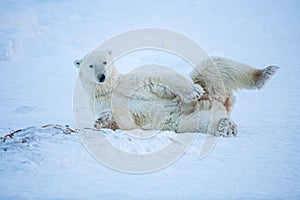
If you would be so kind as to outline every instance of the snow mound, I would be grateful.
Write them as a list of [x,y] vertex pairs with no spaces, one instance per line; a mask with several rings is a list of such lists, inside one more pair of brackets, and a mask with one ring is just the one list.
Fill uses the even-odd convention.
[[[4,160],[8,161],[13,157],[18,160],[17,163],[34,163],[36,164],[41,163],[45,156],[45,151],[47,146],[52,148],[56,145],[64,144],[68,145],[68,143],[73,142],[80,143],[79,139],[73,136],[80,134],[80,131],[71,128],[67,125],[57,125],[50,124],[40,127],[30,127],[14,131],[0,138],[0,151],[7,152],[0,154],[0,161]],[[174,132],[164,131],[144,131],[140,130],[126,131],[119,130],[115,131],[109,129],[105,129],[100,131],[96,131],[97,134],[103,134],[109,142],[119,149],[129,153],[140,154],[144,154],[156,152],[168,146],[176,135]]]
[[47,155],[45,151],[50,150],[46,148],[54,144],[58,144],[69,143],[70,141],[74,141],[75,138],[70,136],[71,133],[75,133],[75,130],[71,129],[67,126],[55,125],[47,125],[40,127],[29,127],[24,129],[20,129],[12,132],[0,138],[0,159],[3,167],[5,163],[9,166],[13,166],[16,168],[23,168],[32,169],[32,167],[42,164],[45,157]]

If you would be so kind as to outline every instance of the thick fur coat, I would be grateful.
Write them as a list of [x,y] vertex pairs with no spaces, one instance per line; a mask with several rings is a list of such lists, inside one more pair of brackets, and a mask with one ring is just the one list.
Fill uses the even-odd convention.
[[278,67],[274,66],[270,66],[261,70],[242,63],[225,58],[217,57],[209,57],[203,60],[190,74],[190,76],[184,76],[169,68],[163,66],[153,65],[149,65],[138,68],[126,74],[119,73],[112,62],[113,56],[110,50],[104,51],[96,50],[89,53],[82,59],[78,59],[74,61],[75,66],[79,68],[79,74],[83,87],[89,98],[90,103],[90,107],[96,117],[95,124],[95,128],[105,128],[130,130],[134,129],[157,130],[171,130],[179,133],[188,132],[203,132],[218,136],[228,136],[237,134],[237,129],[236,124],[230,119],[230,113],[235,101],[234,91],[241,89],[261,89],[265,84],[275,73]]

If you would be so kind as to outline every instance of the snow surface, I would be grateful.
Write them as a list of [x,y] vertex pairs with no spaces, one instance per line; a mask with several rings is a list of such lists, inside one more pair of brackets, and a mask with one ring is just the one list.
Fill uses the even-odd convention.
[[[164,1],[126,1],[32,0],[16,1],[18,0],[0,1],[0,133],[2,137],[13,130],[29,127],[15,137],[0,144],[0,199],[200,199],[300,199],[300,176],[299,172],[300,160],[299,136],[300,102],[299,77],[300,71],[300,5],[297,0],[233,1],[210,0]],[[64,135],[62,130],[49,127],[41,128],[43,124],[67,124],[75,128],[72,110],[72,97],[77,71],[73,65],[73,60],[82,56],[113,35],[129,30],[143,27],[157,27],[175,30],[187,35],[204,47],[210,55],[220,55],[251,64],[260,68],[270,64],[282,66],[276,76],[260,91],[239,91],[236,107],[233,112],[233,117],[239,128],[239,135],[234,138],[221,138],[209,156],[202,160],[199,159],[199,150],[205,135],[199,134],[190,151],[174,164],[158,172],[139,175],[122,173],[103,166],[88,153],[75,134]],[[155,60],[172,66],[179,71],[185,72],[188,67],[184,62],[168,56],[157,57],[157,53],[144,53],[140,55],[132,55],[119,61],[119,68],[126,72],[133,67]],[[122,132],[114,133],[107,130],[107,135],[115,139],[117,145],[123,139]],[[136,145],[137,151],[144,148]]]

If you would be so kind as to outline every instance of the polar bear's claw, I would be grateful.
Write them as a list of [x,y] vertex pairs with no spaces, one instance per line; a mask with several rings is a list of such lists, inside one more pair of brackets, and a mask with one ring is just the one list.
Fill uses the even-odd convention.
[[238,133],[237,127],[235,123],[229,118],[222,118],[219,122],[215,135],[216,136],[224,136],[222,137],[236,136]]

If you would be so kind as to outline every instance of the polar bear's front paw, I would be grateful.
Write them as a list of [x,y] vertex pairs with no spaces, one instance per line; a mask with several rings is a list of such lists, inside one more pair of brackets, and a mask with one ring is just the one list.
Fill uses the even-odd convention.
[[219,122],[217,129],[215,133],[215,136],[224,136],[222,137],[236,136],[238,134],[237,125],[229,118],[222,118]]
[[112,123],[113,123],[113,118],[112,114],[108,113],[106,113],[96,118],[94,125],[95,128],[97,129],[106,128],[110,128]]
[[188,101],[191,102],[196,102],[203,96],[205,92],[201,86],[196,84],[194,86],[194,90],[190,96],[188,97]]
[[269,66],[264,69],[263,69],[261,74],[258,78],[256,84],[259,89],[261,89],[266,83],[270,78],[276,74],[276,71],[280,68],[277,66]]

